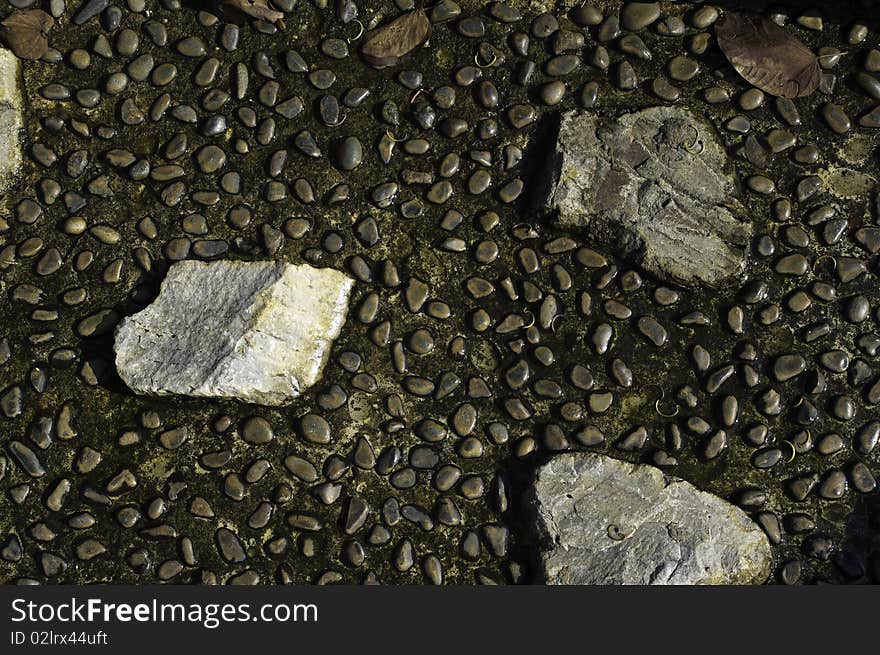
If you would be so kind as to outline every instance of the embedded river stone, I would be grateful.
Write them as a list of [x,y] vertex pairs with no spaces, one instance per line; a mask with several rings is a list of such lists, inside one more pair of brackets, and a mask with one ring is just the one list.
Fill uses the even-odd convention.
[[115,346],[118,374],[133,391],[143,394],[234,398],[265,405],[280,405],[298,396],[319,378],[332,344],[345,321],[353,280],[336,270],[274,262],[219,261],[208,263],[185,261],[172,265],[155,302],[140,312],[123,320],[117,329]]
[[14,176],[22,162],[19,133],[23,126],[22,117],[22,104],[19,60],[8,50],[0,48],[0,193],[12,184]]
[[538,469],[530,501],[536,513],[536,524],[542,545],[540,574],[548,584],[641,584],[664,585],[717,584],[758,584],[764,582],[771,570],[772,556],[767,536],[741,509],[680,479],[668,476],[651,465],[631,464],[602,455],[583,453],[556,456]]
[[568,112],[563,116],[554,154],[548,208],[557,212],[560,224],[584,227],[591,238],[619,249],[620,254],[661,278],[692,287],[701,282],[712,286],[743,271],[746,261],[746,248],[753,228],[730,212],[737,207],[735,178],[724,149],[706,123],[686,108],[653,107],[609,121],[588,113]]

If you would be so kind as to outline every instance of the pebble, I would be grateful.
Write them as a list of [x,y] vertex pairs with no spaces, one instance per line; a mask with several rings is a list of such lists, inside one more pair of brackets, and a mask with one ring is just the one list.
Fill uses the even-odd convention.
[[632,31],[638,31],[654,23],[660,16],[660,3],[656,2],[627,2],[621,10],[620,19],[621,24],[624,29]]
[[363,148],[359,139],[354,136],[348,136],[339,144],[338,151],[338,159],[339,165],[342,170],[349,171],[353,170],[359,166],[363,159]]
[[674,80],[683,82],[692,80],[700,71],[700,65],[697,60],[690,58],[685,55],[677,55],[669,61],[667,69],[671,78]]
[[846,134],[851,128],[851,122],[841,106],[830,102],[823,105],[821,109],[821,114],[831,130],[838,134]]
[[635,90],[638,86],[638,77],[632,65],[627,61],[623,61],[616,66],[614,78],[617,87],[622,90]]
[[270,423],[263,417],[256,416],[248,418],[244,421],[241,427],[241,437],[246,442],[255,445],[260,445],[268,443],[274,439],[274,432]]
[[175,49],[181,54],[187,57],[196,58],[204,56],[207,50],[205,44],[200,37],[191,36],[183,39],[176,44]]
[[661,347],[666,343],[668,335],[666,330],[655,318],[648,316],[643,316],[638,321],[638,329],[643,335],[657,347]]
[[89,21],[107,8],[110,0],[85,0],[73,16],[72,21],[75,25],[82,25]]
[[315,414],[306,414],[299,420],[299,428],[301,436],[309,442],[320,444],[326,444],[330,442],[331,436],[331,431],[328,423],[322,416]]
[[196,159],[200,169],[204,173],[213,173],[221,169],[226,164],[226,155],[222,149],[214,145],[207,145],[200,149],[197,154]]
[[512,126],[516,129],[521,129],[535,121],[537,115],[535,109],[530,105],[515,105],[508,110],[507,115]]
[[762,91],[753,88],[744,92],[739,98],[738,103],[740,108],[745,111],[752,111],[763,105],[764,101],[764,95]]

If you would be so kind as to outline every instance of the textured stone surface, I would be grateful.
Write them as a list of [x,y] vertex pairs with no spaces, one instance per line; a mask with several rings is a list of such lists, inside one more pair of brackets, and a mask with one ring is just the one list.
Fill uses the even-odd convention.
[[538,470],[530,501],[536,513],[536,524],[542,544],[541,564],[544,581],[553,584],[761,584],[769,575],[772,561],[769,543],[763,531],[739,508],[680,479],[668,477],[658,468],[647,465],[635,465],[598,454],[568,454],[555,457]]
[[555,152],[548,208],[558,211],[559,221],[564,225],[585,226],[589,235],[601,243],[615,246],[625,256],[659,277],[691,286],[700,282],[712,285],[741,272],[745,265],[745,248],[752,230],[750,224],[740,221],[727,206],[734,206],[735,181],[724,150],[713,135],[712,128],[686,108],[654,107],[607,121],[588,113],[569,112],[563,116]]
[[115,347],[118,372],[127,385],[138,393],[161,395],[174,394],[214,397],[230,397],[273,406],[297,397],[318,379],[332,344],[345,321],[352,280],[338,271],[274,262],[219,261],[210,263],[186,261],[172,265],[155,302],[144,310],[124,320],[117,329]]
[[22,120],[21,74],[19,60],[8,50],[0,48],[0,193],[13,183],[13,177],[21,164],[22,158],[19,135],[23,125]]

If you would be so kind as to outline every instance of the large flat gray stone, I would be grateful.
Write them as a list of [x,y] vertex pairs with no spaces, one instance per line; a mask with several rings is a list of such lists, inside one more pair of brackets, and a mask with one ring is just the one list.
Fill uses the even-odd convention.
[[563,116],[554,154],[547,208],[557,212],[561,225],[584,227],[591,238],[616,250],[622,256],[663,279],[689,286],[704,283],[713,286],[744,271],[751,224],[740,220],[730,209],[737,206],[735,179],[725,151],[708,124],[686,108],[656,107],[606,120],[590,113],[570,112]]
[[739,508],[680,479],[666,476],[660,469],[647,465],[635,465],[598,454],[577,453],[556,456],[538,469],[530,500],[541,545],[541,575],[548,584],[628,584],[651,585],[755,584],[764,582],[771,570],[772,557],[769,542],[763,531]]
[[331,348],[345,321],[353,280],[338,271],[274,262],[217,261],[208,263],[187,260],[172,265],[155,302],[142,311],[121,321],[115,336],[116,366],[123,381],[137,393],[156,395],[179,394],[193,396],[234,398],[265,405],[280,405],[296,397],[318,380]]
[[20,62],[8,49],[0,48],[0,194],[12,184],[22,162],[22,157],[20,141],[20,132],[23,126],[22,112],[23,106]]

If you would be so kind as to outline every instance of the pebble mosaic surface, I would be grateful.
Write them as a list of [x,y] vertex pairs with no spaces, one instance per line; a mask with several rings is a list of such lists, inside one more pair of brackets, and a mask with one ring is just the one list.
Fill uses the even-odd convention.
[[[284,26],[260,20],[228,21],[215,2],[185,0],[1,0],[0,19],[15,10],[41,8],[56,18],[44,57],[23,63],[23,164],[0,197],[0,580],[12,583],[279,583],[500,584],[536,582],[536,542],[525,500],[534,470],[556,452],[587,451],[653,464],[741,507],[767,533],[775,558],[768,583],[880,582],[880,507],[875,478],[880,470],[880,321],[877,129],[880,125],[880,35],[871,1],[806,12],[793,3],[763,12],[821,54],[822,79],[815,94],[787,100],[763,93],[739,77],[717,47],[712,24],[736,2],[427,2],[431,39],[391,67],[374,69],[358,51],[367,32],[414,8],[413,0],[274,0]],[[119,321],[153,302],[168,266],[184,259],[274,260],[337,269],[355,280],[348,317],[317,385],[283,408],[223,400],[135,395],[115,373],[112,332]],[[713,288],[677,286],[634,266],[614,248],[548,216],[541,190],[563,112],[593,112],[604,120],[654,106],[681,106],[705,119],[731,157],[752,231],[743,274]]]

